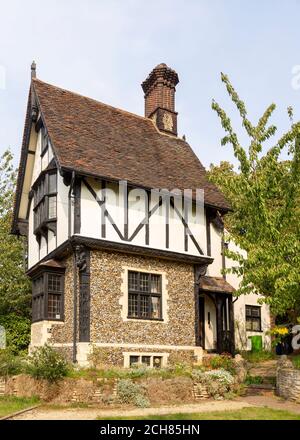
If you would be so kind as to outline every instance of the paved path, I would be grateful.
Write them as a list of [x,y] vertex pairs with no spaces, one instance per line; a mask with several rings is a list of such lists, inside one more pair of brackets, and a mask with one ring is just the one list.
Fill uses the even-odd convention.
[[251,407],[252,405],[245,401],[209,401],[193,404],[174,406],[149,408],[137,409],[137,408],[125,410],[117,409],[108,409],[108,410],[93,408],[66,408],[54,409],[40,408],[27,412],[15,417],[14,420],[94,420],[98,417],[104,418],[107,417],[115,417],[122,418],[122,416],[128,417],[153,415],[154,414],[160,415],[164,414],[185,413],[206,412],[213,411],[238,410],[247,407]]

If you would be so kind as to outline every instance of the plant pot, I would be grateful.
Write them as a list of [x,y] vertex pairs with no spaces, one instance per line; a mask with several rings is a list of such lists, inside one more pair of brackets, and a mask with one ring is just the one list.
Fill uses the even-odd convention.
[[283,349],[283,345],[280,341],[278,344],[277,342],[275,349],[276,355],[279,355],[280,356],[284,354],[283,351],[284,351]]

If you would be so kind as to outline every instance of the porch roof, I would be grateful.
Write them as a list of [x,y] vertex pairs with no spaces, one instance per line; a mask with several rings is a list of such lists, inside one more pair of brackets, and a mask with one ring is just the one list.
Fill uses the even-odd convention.
[[217,277],[204,276],[200,278],[199,288],[204,291],[214,292],[225,293],[229,293],[231,294],[235,292],[235,288],[230,284],[222,277]]

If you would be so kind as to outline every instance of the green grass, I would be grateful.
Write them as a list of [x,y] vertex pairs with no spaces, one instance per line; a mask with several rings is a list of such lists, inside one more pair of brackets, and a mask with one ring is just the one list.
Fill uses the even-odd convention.
[[248,385],[260,385],[264,382],[264,378],[261,376],[252,376],[248,374],[245,380],[245,384]]
[[276,356],[273,352],[269,351],[254,352],[248,351],[243,351],[241,354],[244,359],[251,363],[256,363],[263,362],[269,360],[275,359],[277,357]]
[[295,368],[300,369],[300,355],[295,355],[297,356],[292,356],[291,358],[294,366]]
[[192,367],[188,365],[182,364],[178,364],[171,367],[156,369],[144,367],[132,368],[126,369],[122,368],[92,369],[94,368],[78,369],[71,369],[67,374],[68,377],[77,379],[78,378],[85,378],[91,380],[101,378],[109,380],[118,379],[135,379],[153,377],[157,377],[165,379],[184,376],[191,377],[192,370],[201,369],[203,368],[195,366]]
[[[230,411],[218,411],[198,413],[181,413],[162,415],[150,415],[146,417],[140,417],[106,418],[106,420],[177,420],[300,420],[300,415],[283,410],[277,410],[265,407],[252,407],[250,408],[244,408],[240,410]],[[96,419],[101,420],[101,417]]]
[[0,417],[4,417],[5,416],[22,410],[36,405],[39,401],[39,399],[35,397],[29,398],[23,398],[11,396],[0,396]]

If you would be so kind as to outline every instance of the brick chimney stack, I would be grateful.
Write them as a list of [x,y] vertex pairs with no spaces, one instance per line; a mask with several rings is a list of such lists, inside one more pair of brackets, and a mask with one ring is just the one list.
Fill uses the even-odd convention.
[[145,116],[154,120],[159,130],[177,136],[177,112],[175,112],[175,96],[176,86],[179,81],[177,73],[162,62],[154,68],[147,78],[142,84],[142,86],[145,96]]

